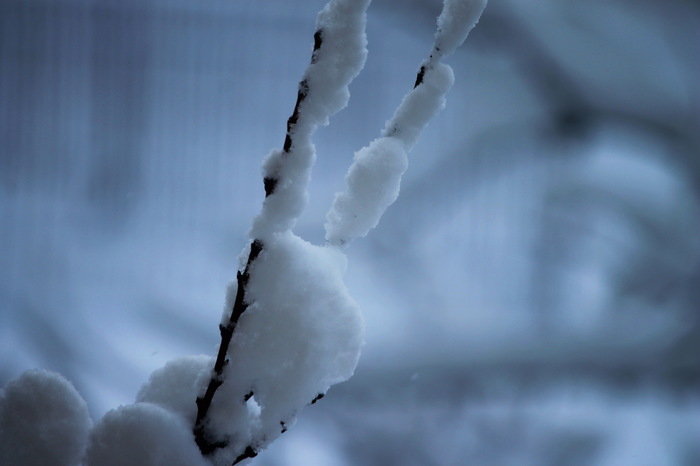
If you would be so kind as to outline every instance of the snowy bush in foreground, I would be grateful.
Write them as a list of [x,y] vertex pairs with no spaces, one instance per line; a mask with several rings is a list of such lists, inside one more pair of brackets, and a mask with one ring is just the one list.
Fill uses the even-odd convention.
[[348,104],[348,85],[363,67],[366,56],[365,13],[370,0],[331,0],[318,15],[312,59],[299,85],[297,103],[289,120],[283,148],[270,153],[263,166],[266,200],[250,231],[251,243],[243,252],[237,279],[230,285],[220,328],[221,342],[216,358],[200,356],[174,360],[154,372],[137,395],[136,403],[111,410],[92,429],[86,405],[69,382],[57,375],[41,371],[29,371],[7,386],[0,399],[0,459],[2,464],[177,465],[235,464],[253,456],[293,425],[301,408],[322,398],[331,386],[351,378],[358,361],[363,339],[363,319],[343,282],[347,259],[341,249],[376,226],[387,207],[397,199],[401,177],[407,166],[407,154],[428,122],[443,106],[454,79],[451,68],[439,61],[462,43],[484,9],[486,0],[446,0],[430,56],[420,68],[413,90],[408,93],[378,138],[356,153],[346,176],[346,190],[336,195],[326,221],[326,246],[311,245],[291,232],[306,203],[308,182],[315,155],[312,137],[318,126],[329,124],[329,118]]

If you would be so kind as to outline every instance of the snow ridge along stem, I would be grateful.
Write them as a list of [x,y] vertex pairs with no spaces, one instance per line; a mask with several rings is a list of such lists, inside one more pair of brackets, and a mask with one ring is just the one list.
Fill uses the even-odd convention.
[[408,165],[408,155],[426,125],[445,105],[445,96],[454,83],[454,74],[450,67],[442,63],[441,59],[451,54],[463,43],[471,29],[475,26],[488,0],[445,0],[442,11],[438,18],[434,42],[428,58],[423,61],[416,76],[413,89],[406,94],[378,138],[355,153],[353,161],[346,174],[346,189],[336,194],[332,205],[326,216],[326,244],[339,247],[345,247],[356,238],[366,236],[369,231],[376,226],[385,211],[398,197],[401,179]]
[[[228,362],[227,353],[239,319],[249,306],[246,297],[246,287],[249,280],[251,267],[264,248],[264,236],[291,229],[305,202],[297,202],[298,207],[280,215],[274,208],[274,198],[281,195],[298,196],[300,191],[305,196],[308,173],[315,158],[310,139],[318,125],[326,125],[330,116],[346,106],[349,97],[348,86],[363,68],[366,56],[365,21],[365,12],[371,0],[331,0],[318,15],[311,62],[298,86],[297,98],[293,112],[287,122],[287,129],[282,151],[271,153],[266,162],[263,180],[265,196],[262,213],[256,218],[251,232],[253,238],[243,272],[237,272],[237,289],[233,307],[226,323],[219,325],[221,340],[211,377],[204,394],[196,398],[197,413],[193,431],[196,443],[203,455],[207,456],[229,445],[229,439],[218,439],[207,427],[208,414],[217,389],[225,382],[224,369]],[[341,36],[344,28],[360,30],[359,39],[356,43],[343,44]],[[257,455],[256,447],[250,445],[234,459],[233,465]],[[317,103],[305,113],[305,105],[310,96],[315,97],[315,86],[320,87]],[[301,160],[301,169],[284,169],[297,154]],[[334,44],[327,54],[320,54],[327,34]],[[346,54],[354,58],[350,63],[339,66]],[[338,18],[348,17],[347,24],[339,24]],[[265,217],[284,217],[270,221]],[[284,188],[281,193],[277,192],[280,185]]]

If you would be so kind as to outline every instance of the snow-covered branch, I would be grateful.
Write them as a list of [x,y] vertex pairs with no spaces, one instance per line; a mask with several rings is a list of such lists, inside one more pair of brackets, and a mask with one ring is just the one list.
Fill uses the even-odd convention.
[[[398,195],[401,177],[407,166],[407,156],[428,121],[445,105],[445,96],[455,80],[451,69],[440,61],[462,43],[484,8],[486,0],[446,0],[440,17],[432,51],[420,67],[414,88],[406,95],[378,138],[356,153],[346,177],[347,189],[337,195],[327,216],[325,246],[312,245],[291,232],[308,199],[307,187],[316,155],[312,141],[314,132],[348,104],[350,83],[363,67],[367,53],[365,32],[366,10],[371,0],[331,0],[318,15],[311,61],[299,84],[296,104],[288,122],[283,147],[270,153],[263,163],[264,203],[250,230],[250,245],[243,251],[237,277],[228,288],[220,330],[221,340],[216,358],[201,356],[178,359],[155,371],[137,395],[136,403],[110,411],[92,430],[82,400],[69,383],[59,376],[30,373],[8,388],[0,403],[2,442],[23,436],[6,430],[3,425],[19,425],[21,412],[7,408],[8,399],[24,401],[41,386],[35,406],[49,406],[51,412],[43,418],[35,415],[36,430],[46,429],[57,436],[56,417],[69,419],[72,426],[65,442],[43,442],[48,465],[63,454],[70,457],[66,464],[75,463],[86,448],[84,462],[90,465],[133,464],[146,465],[232,465],[253,457],[293,425],[300,409],[322,398],[331,386],[349,379],[355,370],[363,341],[364,323],[358,307],[349,294],[342,280],[348,263],[342,248],[355,238],[366,235]],[[14,465],[26,452],[20,447],[2,461]]]
[[[251,302],[260,307],[261,300],[251,297],[249,287],[251,268],[263,250],[273,248],[279,244],[277,236],[290,231],[307,202],[307,186],[315,156],[311,137],[319,125],[327,125],[331,116],[346,106],[349,99],[349,83],[357,76],[364,65],[367,53],[365,32],[366,10],[370,0],[332,0],[318,15],[311,62],[299,84],[297,99],[293,112],[287,123],[287,132],[282,150],[275,150],[266,159],[264,165],[264,184],[266,197],[262,211],[255,219],[250,235],[253,239],[243,271],[237,274],[235,298],[229,305],[231,310],[220,327],[221,341],[213,373],[204,395],[197,398],[198,411],[194,431],[197,443],[204,454],[210,454],[216,450],[228,447],[231,441],[224,438],[218,438],[207,429],[209,410],[217,390],[224,382],[229,371],[241,382],[246,373],[235,369],[224,372],[230,343],[239,320]],[[273,422],[275,432],[267,432],[257,437],[274,438],[288,427],[289,420],[302,406],[298,402]],[[242,390],[246,394],[234,393],[240,403],[249,403],[257,393],[257,400],[261,397],[259,381],[251,380]],[[263,441],[252,434],[250,439],[239,459],[255,455]],[[265,363],[257,360],[251,365],[252,355],[247,351],[245,364],[250,367]],[[293,276],[281,276],[279,284],[290,282]],[[299,401],[308,403],[319,394],[315,392],[312,397]],[[262,297],[269,297],[267,290],[274,281],[270,281]],[[284,300],[288,294],[280,292],[278,287],[277,294]],[[284,264],[275,263],[277,274]],[[313,283],[322,277],[308,277]],[[295,338],[305,334],[303,327]],[[272,302],[271,309],[281,312]]]
[[445,96],[454,83],[453,71],[449,66],[441,63],[441,58],[450,54],[463,43],[469,32],[476,24],[486,4],[486,0],[446,0],[439,18],[434,44],[429,56],[420,67],[413,90],[406,95],[392,117],[386,124],[381,136],[356,153],[353,162],[346,175],[346,190],[336,195],[333,205],[327,215],[326,227],[326,240],[332,245],[346,245],[355,238],[364,236],[377,225],[386,208],[394,202],[398,196],[401,178],[408,165],[407,154],[416,142],[421,132],[428,122],[445,104]]
[[272,150],[263,164],[266,195],[262,211],[255,219],[250,233],[251,237],[264,242],[277,233],[291,230],[307,202],[307,187],[310,177],[310,172],[316,156],[311,138],[318,126],[327,125],[330,117],[345,107],[349,99],[349,84],[362,70],[367,55],[365,31],[365,13],[370,0],[333,0],[318,14],[312,59],[299,85],[297,100],[293,113],[287,123],[287,132],[282,150]]

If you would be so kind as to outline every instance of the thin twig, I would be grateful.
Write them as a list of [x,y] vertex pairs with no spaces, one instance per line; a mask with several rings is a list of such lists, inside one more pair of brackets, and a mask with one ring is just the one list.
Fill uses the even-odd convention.
[[[232,310],[229,318],[225,325],[219,325],[221,340],[212,374],[205,393],[196,399],[197,408],[197,414],[193,430],[195,441],[203,455],[208,455],[221,448],[225,448],[229,443],[228,439],[212,439],[206,427],[208,413],[217,390],[224,382],[224,369],[228,362],[227,356],[229,347],[239,318],[247,310],[249,303],[245,300],[246,289],[250,276],[250,268],[264,248],[263,242],[255,238],[251,245],[249,254],[244,270],[237,273],[237,291]],[[293,133],[299,117],[299,110],[309,92],[308,80],[304,79],[299,83],[297,99],[293,112],[287,122],[287,129],[283,149],[286,156],[293,146]],[[316,63],[317,53],[323,42],[321,28],[314,33],[314,47],[310,63]],[[265,177],[263,181],[266,197],[272,195],[279,181],[276,177]],[[234,465],[244,459],[254,457],[258,453],[249,445],[244,452],[234,461]],[[248,397],[253,396],[252,391]]]

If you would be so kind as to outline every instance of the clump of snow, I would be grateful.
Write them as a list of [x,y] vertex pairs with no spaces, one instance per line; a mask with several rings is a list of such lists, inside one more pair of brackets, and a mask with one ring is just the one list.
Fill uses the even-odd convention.
[[336,194],[332,209],[327,213],[326,238],[330,244],[344,244],[357,237],[365,236],[369,230],[375,227],[387,207],[395,201],[398,196],[401,177],[407,167],[408,162],[405,146],[401,140],[393,137],[383,137],[376,140],[355,154],[354,161],[346,176],[347,191]]
[[209,356],[189,356],[170,361],[163,367],[153,372],[147,383],[143,385],[136,397],[136,402],[147,402],[161,406],[161,407],[179,415],[193,425],[196,418],[196,405],[194,400],[203,392],[209,379],[214,362],[213,358]]
[[[285,429],[293,424],[296,414],[319,395],[325,394],[331,385],[347,380],[353,373],[358,361],[363,339],[363,321],[357,305],[349,295],[343,282],[347,259],[337,248],[311,245],[287,231],[269,240],[251,268],[246,294],[249,306],[238,322],[229,352],[230,360],[225,370],[225,381],[213,401],[210,428],[223,437],[227,437],[245,448],[245,442],[259,450],[277,437]],[[245,423],[232,416],[232,408],[234,414],[245,417]]]
[[17,379],[9,383],[0,395],[0,465],[43,466],[51,464],[70,466],[78,464],[85,449],[88,433],[92,425],[86,403],[70,382],[58,374],[42,370],[30,370],[25,372]]
[[193,437],[191,424],[180,416],[154,404],[146,403],[137,403],[132,405],[122,406],[108,412],[91,432],[86,457],[86,466],[212,466],[209,462],[202,457]]
[[328,117],[345,108],[349,99],[348,85],[357,76],[364,66],[367,54],[367,42],[365,33],[366,13],[370,0],[331,0],[318,14],[316,27],[321,33],[322,45],[315,55],[313,63],[307,68],[305,75],[310,91],[303,108],[305,118],[317,125],[328,125]]
[[264,390],[273,390],[278,386],[291,396],[298,391],[300,403],[307,403],[320,393],[325,393],[331,385],[345,380],[351,376],[357,364],[363,339],[363,321],[357,305],[349,295],[343,281],[348,261],[343,253],[334,248],[313,245],[289,232],[278,236],[274,242],[268,243],[254,265],[246,295],[252,304],[242,318],[233,341],[234,350],[241,349],[239,353],[249,355],[241,360],[231,359],[230,371],[247,368],[253,381],[269,381],[268,387],[257,387],[256,400],[263,402]]
[[401,178],[407,167],[407,153],[414,145],[421,132],[428,122],[445,104],[445,95],[454,84],[454,76],[450,66],[438,63],[425,71],[422,84],[416,87],[405,96],[391,120],[387,121],[383,136],[357,152],[346,176],[346,191],[336,194],[333,204],[326,217],[326,240],[332,245],[345,245],[356,238],[364,236],[377,225],[386,208],[398,198]]
[[438,29],[436,33],[435,45],[435,49],[441,56],[446,56],[454,52],[465,40],[468,34],[477,23],[487,3],[487,0],[444,0],[443,9],[437,21]]
[[445,96],[454,84],[454,74],[450,66],[437,62],[433,67],[426,69],[422,84],[418,86],[406,94],[393,116],[386,124],[382,136],[391,136],[401,139],[409,150],[413,147],[423,129],[428,123],[445,105]]

